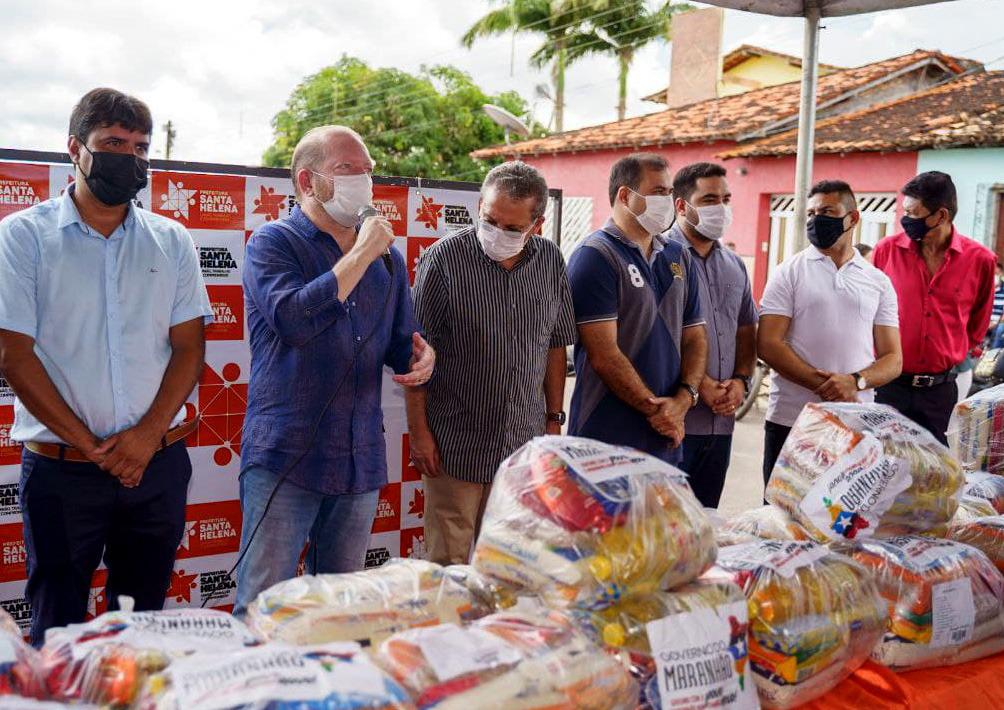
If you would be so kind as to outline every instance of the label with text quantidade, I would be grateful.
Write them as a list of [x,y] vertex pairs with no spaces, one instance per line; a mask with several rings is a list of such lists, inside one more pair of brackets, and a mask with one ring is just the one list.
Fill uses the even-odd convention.
[[932,632],[930,646],[935,647],[957,646],[968,643],[972,639],[975,623],[975,606],[973,597],[971,580],[967,577],[961,578],[933,585],[931,590],[932,598],[931,606],[932,612]]
[[912,483],[910,464],[906,460],[885,455],[881,442],[867,433],[853,450],[839,459],[817,479],[799,505],[801,512],[830,540],[860,539],[872,536],[882,517],[891,507],[899,494],[908,489]]
[[646,629],[657,669],[656,674],[662,707],[675,710],[697,710],[701,708],[725,708],[746,709],[759,707],[754,681],[748,663],[747,633],[748,629],[748,611],[746,602],[732,602],[713,609],[698,609],[649,622]]
[[497,636],[477,628],[461,629],[452,623],[416,631],[416,642],[440,681],[444,682],[456,677],[490,669],[500,666],[518,663],[522,657],[518,651]]

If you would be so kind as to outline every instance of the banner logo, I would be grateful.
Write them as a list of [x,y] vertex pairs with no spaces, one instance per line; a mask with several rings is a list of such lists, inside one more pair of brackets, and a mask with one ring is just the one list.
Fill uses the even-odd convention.
[[254,208],[251,214],[259,214],[264,216],[266,222],[279,219],[282,211],[286,209],[286,205],[287,195],[276,193],[275,188],[271,187],[260,186],[260,195],[253,200]]
[[160,196],[161,200],[160,210],[170,213],[176,219],[183,219],[187,221],[190,219],[189,208],[195,205],[196,200],[193,198],[199,190],[193,189],[185,189],[182,182],[175,182],[169,179],[167,193]]

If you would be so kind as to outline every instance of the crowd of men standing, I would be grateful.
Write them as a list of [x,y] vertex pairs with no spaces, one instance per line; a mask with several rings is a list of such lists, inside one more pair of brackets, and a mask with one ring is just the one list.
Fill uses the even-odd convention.
[[[758,313],[744,262],[722,243],[732,218],[726,169],[710,162],[671,168],[659,154],[631,154],[610,166],[610,219],[577,247],[566,265],[556,245],[540,236],[548,187],[536,169],[516,161],[494,167],[484,180],[476,225],[439,240],[420,260],[413,292],[389,222],[371,215],[373,162],[361,136],[346,127],[326,126],[308,132],[295,149],[290,170],[298,202],[288,217],[260,227],[248,241],[243,276],[251,351],[248,411],[243,432],[240,489],[243,522],[235,614],[241,615],[262,589],[294,575],[305,545],[307,571],[327,574],[361,569],[387,466],[380,403],[383,367],[405,390],[412,455],[426,489],[425,532],[430,559],[444,563],[467,562],[499,463],[535,435],[567,433],[636,448],[683,468],[703,505],[717,507],[730,461],[735,411],[748,392],[757,354],[775,370],[765,425],[765,481],[802,406],[812,401],[889,403],[942,439],[957,395],[956,368],[981,343],[993,306],[995,257],[953,227],[958,201],[949,175],[925,172],[903,186],[903,232],[879,242],[871,265],[851,244],[860,216],[851,186],[839,181],[821,181],[810,192],[807,248],[784,262],[770,279]],[[83,620],[92,575],[102,557],[107,565],[109,607],[123,594],[135,597],[137,610],[161,608],[183,527],[191,466],[183,441],[196,423],[183,421],[183,404],[203,365],[205,324],[212,315],[192,241],[181,225],[138,208],[131,200],[146,183],[152,119],[145,103],[111,89],[96,89],[83,97],[72,112],[67,146],[77,177],[65,194],[0,221],[0,366],[17,396],[12,437],[24,443],[21,484],[33,642],[41,643],[47,628]],[[576,378],[569,413],[565,414],[566,348],[574,343]]]

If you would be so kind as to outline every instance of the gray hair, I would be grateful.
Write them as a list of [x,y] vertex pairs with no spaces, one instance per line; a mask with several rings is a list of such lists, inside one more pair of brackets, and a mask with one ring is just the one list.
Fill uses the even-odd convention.
[[303,135],[295,147],[291,161],[290,171],[296,197],[299,202],[301,198],[300,189],[297,179],[298,172],[304,168],[315,172],[320,170],[328,156],[329,145],[328,140],[332,135],[349,135],[362,142],[361,138],[357,132],[348,127],[335,125],[326,125],[312,128]]
[[544,214],[548,197],[548,189],[545,179],[537,169],[521,161],[513,161],[503,163],[491,169],[484,180],[481,189],[481,195],[484,196],[490,187],[494,187],[511,200],[520,201],[530,198],[535,198],[535,205],[533,211],[533,219],[538,219]]

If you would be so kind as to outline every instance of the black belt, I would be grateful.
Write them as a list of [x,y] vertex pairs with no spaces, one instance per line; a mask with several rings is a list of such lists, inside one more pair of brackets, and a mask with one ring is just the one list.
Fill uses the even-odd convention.
[[894,380],[897,383],[914,388],[925,389],[934,387],[949,382],[954,382],[957,378],[957,373],[949,371],[949,372],[931,375],[918,375],[904,374]]

